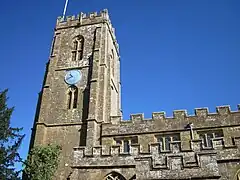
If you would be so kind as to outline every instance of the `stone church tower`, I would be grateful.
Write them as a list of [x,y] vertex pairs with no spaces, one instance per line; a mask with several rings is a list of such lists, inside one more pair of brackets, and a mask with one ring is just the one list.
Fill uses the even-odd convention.
[[173,111],[173,117],[165,117],[165,112],[156,112],[152,114],[152,118],[145,120],[143,114],[135,114],[130,116],[130,120],[123,121],[121,111],[120,54],[113,27],[106,9],[99,13],[80,14],[76,17],[58,18],[54,35],[49,62],[47,64],[43,85],[40,94],[31,139],[30,148],[40,144],[56,143],[62,146],[62,150],[59,167],[56,173],[56,180],[150,180],[198,179],[207,180],[211,179],[232,180],[240,180],[240,111],[231,111],[229,106],[223,106],[217,107],[217,113],[209,113],[207,108],[201,108],[195,109],[195,115],[188,115],[185,110]]
[[[64,22],[61,17],[57,20],[50,58],[47,64],[45,76],[42,89],[40,96],[32,140],[32,144],[40,144],[55,143],[60,144],[63,148],[63,155],[61,165],[70,164],[70,159],[73,147],[80,146],[97,146],[101,144],[101,128],[102,123],[110,123],[110,116],[121,116],[121,100],[120,67],[119,50],[114,31],[109,18],[107,10],[103,10],[100,14],[94,13],[87,15],[82,13],[77,17],[69,17]],[[60,176],[65,176],[64,170],[61,170]],[[59,168],[65,168],[64,166]]]

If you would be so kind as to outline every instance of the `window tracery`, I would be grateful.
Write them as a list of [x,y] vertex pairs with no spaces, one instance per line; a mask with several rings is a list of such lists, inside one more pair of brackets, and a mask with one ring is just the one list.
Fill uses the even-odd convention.
[[[199,136],[199,137],[203,142],[204,147],[208,147],[212,148],[213,146],[213,140],[215,139],[219,139],[223,138],[223,131],[221,130],[217,130],[213,131],[208,131],[198,132]],[[222,144],[221,140],[220,143],[219,141],[216,145],[215,143],[216,146],[221,146]]]
[[129,153],[130,151],[130,145],[133,144],[137,144],[138,142],[138,138],[137,136],[133,136],[133,137],[117,138],[115,138],[115,141],[117,145],[120,145],[124,153]]
[[240,168],[235,175],[233,179],[234,180],[240,180]]
[[106,180],[126,180],[121,174],[114,172],[113,172],[109,174],[103,179]]
[[157,140],[160,144],[162,152],[163,151],[170,151],[170,144],[175,141],[180,141],[180,134],[170,134],[166,135],[160,135],[156,136]]
[[68,91],[68,109],[75,109],[77,108],[78,96],[78,88],[75,86],[71,86]]

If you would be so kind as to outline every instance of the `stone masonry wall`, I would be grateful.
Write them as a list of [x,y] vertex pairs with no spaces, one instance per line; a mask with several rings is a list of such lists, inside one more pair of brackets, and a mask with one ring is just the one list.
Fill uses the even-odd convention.
[[[120,57],[118,44],[116,40],[115,31],[111,24],[107,10],[98,13],[80,14],[76,17],[71,15],[65,19],[59,17],[56,25],[49,62],[47,63],[45,76],[39,100],[31,143],[31,147],[40,144],[56,143],[62,146],[62,150],[59,167],[56,173],[55,180],[62,180],[153,180],[198,179],[207,180],[211,179],[232,180],[237,180],[240,169],[240,104],[237,111],[232,112],[229,106],[218,106],[216,113],[209,113],[207,108],[201,108],[195,109],[195,115],[188,115],[185,110],[173,111],[173,117],[166,117],[164,112],[153,113],[151,119],[144,119],[143,114],[135,114],[130,116],[130,120],[122,121],[121,110]],[[67,93],[69,86],[64,81],[65,73],[71,69],[80,69],[83,75],[82,80],[74,85],[79,89],[77,109],[67,109]],[[72,61],[72,48],[74,38],[80,35],[84,37],[84,47],[82,59],[78,61]],[[176,135],[177,139],[168,140],[169,150],[158,137]],[[126,149],[124,144],[117,141],[127,138],[130,146]],[[217,136],[209,137],[208,132],[216,132]]]
[[[122,121],[120,117],[112,117],[112,123],[103,124],[102,129],[102,146],[96,147],[78,147],[74,148],[74,152],[72,168],[72,179],[80,173],[78,169],[110,169],[115,168],[115,171],[120,173],[125,177],[132,177],[133,171],[123,173],[120,169],[134,167],[136,175],[136,179],[141,179],[143,180],[152,179],[219,179],[224,180],[233,179],[240,167],[240,110],[232,112],[228,106],[217,107],[217,113],[209,113],[206,108],[195,109],[195,116],[188,116],[185,111],[174,111],[174,116],[170,118],[166,118],[164,113],[153,113],[152,119],[145,120],[142,114],[132,115],[130,121]],[[161,148],[162,144],[156,141],[156,135],[167,135],[165,134],[180,133],[180,140],[171,142],[170,150],[166,151]],[[205,147],[203,140],[199,138],[199,132],[206,132],[220,129],[223,133],[223,137],[211,138],[212,147]],[[118,138],[132,137],[130,136],[138,136],[138,144],[130,144],[130,152],[124,152],[122,145],[117,145],[113,139]],[[92,179],[91,175],[87,172],[80,172],[86,180]],[[192,132],[193,136],[191,136],[191,130],[185,126],[192,122]],[[81,179],[80,175],[77,179]]]

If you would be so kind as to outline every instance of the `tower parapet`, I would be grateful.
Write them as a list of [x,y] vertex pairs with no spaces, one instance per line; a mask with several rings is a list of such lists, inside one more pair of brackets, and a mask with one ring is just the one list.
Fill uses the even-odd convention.
[[115,28],[113,28],[111,21],[109,17],[109,14],[107,9],[105,9],[99,12],[82,13],[80,13],[76,16],[68,16],[65,18],[64,18],[61,16],[60,15],[57,19],[56,26],[56,30],[61,29],[75,27],[90,25],[101,23],[106,23],[111,34],[118,53],[119,53],[119,45],[118,45],[115,33]]

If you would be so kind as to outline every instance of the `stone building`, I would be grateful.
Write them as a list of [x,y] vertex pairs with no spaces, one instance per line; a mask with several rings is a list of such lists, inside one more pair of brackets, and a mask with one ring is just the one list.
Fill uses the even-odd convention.
[[56,173],[56,180],[169,180],[198,179],[207,180],[211,179],[230,180],[240,180],[240,105],[237,111],[232,112],[228,106],[217,107],[216,113],[209,113],[207,108],[201,108],[195,109],[195,115],[188,115],[185,110],[178,110],[173,112],[173,117],[165,117],[165,112],[158,112],[152,113],[152,119],[144,119],[143,114],[135,114],[130,116],[130,120],[122,120],[121,105],[120,60],[119,48],[114,31],[106,9],[99,13],[80,14],[76,17],[58,18],[56,26],[49,60],[47,64],[42,89],[40,93],[32,135],[30,148],[38,144],[56,143],[62,146],[62,152],[59,167]]

